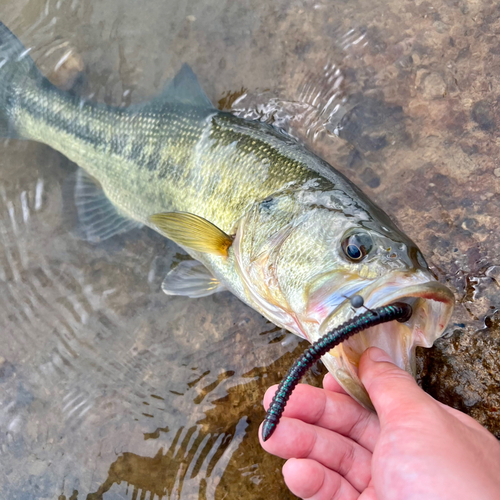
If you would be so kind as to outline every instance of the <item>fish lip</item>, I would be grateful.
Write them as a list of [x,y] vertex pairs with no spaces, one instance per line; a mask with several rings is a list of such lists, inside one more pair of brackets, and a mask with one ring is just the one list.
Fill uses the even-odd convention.
[[[358,314],[361,314],[365,308],[375,308],[384,306],[397,301],[407,302],[407,298],[420,298],[443,303],[448,309],[448,313],[441,323],[443,331],[452,313],[455,300],[454,296],[450,289],[423,272],[419,272],[414,275],[410,273],[396,272],[383,277],[368,285],[356,294],[363,297],[365,307],[355,310],[352,307],[348,298],[340,305],[328,314],[320,326],[320,332],[322,335],[339,325],[337,324],[332,324],[334,319],[349,310],[350,314],[345,314],[345,320],[349,320]],[[397,280],[408,281],[408,285],[397,285]],[[384,291],[393,288],[390,293],[384,295]],[[396,283],[396,285],[390,285],[391,281]]]
[[386,296],[384,300],[380,300],[378,301],[373,298],[373,291],[368,298],[367,296],[366,305],[368,307],[380,307],[405,298],[406,297],[417,297],[441,302],[450,306],[454,306],[454,295],[446,286],[436,281],[428,281],[415,285],[411,285],[401,288]]
[[441,336],[445,329],[453,311],[454,303],[455,299],[453,293],[444,285],[436,281],[430,281],[416,285],[406,286],[387,295],[382,299],[377,299],[374,293],[367,297],[364,305],[368,308],[375,308],[384,306],[396,302],[407,302],[411,304],[411,299],[422,299],[437,302],[443,304],[445,309],[442,312],[438,325],[439,334],[433,340],[429,345],[425,344],[424,346],[430,347],[435,339]]
[[[412,317],[405,323],[411,327],[414,340],[414,346],[429,347],[443,334],[453,312],[455,299],[451,290],[437,281],[431,280],[425,282],[400,288],[380,299],[375,291],[367,297],[366,307],[372,308],[384,306],[397,301],[409,303],[413,308]],[[411,366],[400,366],[415,374],[414,360],[411,360]],[[423,323],[423,327],[419,328],[419,323]]]
[[[374,282],[357,293],[365,299],[365,307],[370,308],[380,307],[397,301],[409,303],[413,308],[413,313],[410,319],[404,323],[392,322],[367,329],[348,339],[323,356],[323,362],[345,390],[362,405],[373,411],[373,405],[358,375],[358,367],[361,354],[371,346],[377,346],[387,351],[396,365],[414,375],[416,371],[415,350],[417,346],[431,347],[435,340],[443,334],[453,311],[454,295],[446,286],[436,281],[426,272],[408,273],[396,272]],[[322,335],[336,327],[342,322],[362,313],[364,308],[353,309],[348,298],[346,301],[333,311],[329,315],[321,325],[319,333]]]

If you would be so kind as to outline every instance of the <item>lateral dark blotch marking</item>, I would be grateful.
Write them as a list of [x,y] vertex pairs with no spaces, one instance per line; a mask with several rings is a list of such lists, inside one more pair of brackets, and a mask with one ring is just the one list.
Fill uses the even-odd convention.
[[145,167],[150,171],[156,171],[158,167],[160,160],[160,153],[162,148],[162,144],[161,141],[157,141],[155,144],[153,151],[149,154],[149,156],[146,161]]
[[94,128],[89,120],[82,121],[74,119],[66,119],[61,117],[60,113],[53,111],[51,108],[43,106],[41,102],[32,95],[23,95],[18,104],[19,108],[31,115],[33,119],[43,121],[48,125],[59,131],[71,134],[80,140],[89,144],[95,147],[102,147],[105,142],[104,135],[102,131]]
[[[145,154],[144,147],[140,142],[136,140],[132,144],[131,150],[129,155],[128,156],[128,160],[135,162],[136,164],[140,166],[144,163],[145,159]],[[127,143],[128,141],[128,134],[127,136]]]
[[275,205],[276,201],[274,197],[270,196],[261,201],[260,206],[262,210],[268,211]]
[[164,179],[168,177],[169,173],[167,167],[166,169],[164,164],[161,169],[159,167],[157,175],[159,180],[160,179]]
[[109,148],[110,146],[110,153],[118,155],[122,155],[125,148],[126,142],[126,138],[121,134],[117,134],[113,135],[110,141]]

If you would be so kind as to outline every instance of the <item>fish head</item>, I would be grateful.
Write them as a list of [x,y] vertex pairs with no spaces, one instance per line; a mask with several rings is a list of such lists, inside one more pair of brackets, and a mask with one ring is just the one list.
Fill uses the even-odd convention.
[[248,302],[273,322],[312,342],[364,311],[363,307],[354,310],[349,299],[355,294],[363,297],[365,307],[371,309],[395,302],[406,302],[412,306],[413,314],[405,324],[395,321],[370,328],[355,335],[324,355],[322,361],[346,391],[365,407],[373,408],[369,397],[358,375],[359,360],[364,351],[373,345],[384,349],[401,368],[415,375],[415,351],[417,346],[430,347],[444,331],[453,310],[454,297],[451,291],[437,281],[415,243],[397,228],[385,213],[356,191],[309,189],[281,193],[255,204],[240,222],[233,245],[237,271],[245,287]]

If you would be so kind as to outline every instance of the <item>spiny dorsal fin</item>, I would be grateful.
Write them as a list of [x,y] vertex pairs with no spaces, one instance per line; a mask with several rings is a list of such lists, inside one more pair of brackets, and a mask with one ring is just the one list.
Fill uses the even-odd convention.
[[215,109],[213,105],[202,89],[194,73],[188,65],[185,63],[176,75],[165,87],[161,93],[146,102],[134,105],[129,108],[132,112],[147,109],[153,109],[158,110],[173,104],[180,104],[192,106],[209,111],[214,111]]
[[227,252],[233,241],[232,238],[210,222],[203,218],[193,214],[185,212],[168,212],[153,215],[149,217],[150,222],[154,224],[161,233],[181,246],[205,253],[210,253],[222,256],[227,256]]
[[174,295],[187,296],[193,298],[197,298],[207,296],[219,292],[228,290],[222,283],[209,272],[207,268],[197,261],[190,260],[181,262],[178,266],[168,273],[162,284],[162,290],[168,295]]

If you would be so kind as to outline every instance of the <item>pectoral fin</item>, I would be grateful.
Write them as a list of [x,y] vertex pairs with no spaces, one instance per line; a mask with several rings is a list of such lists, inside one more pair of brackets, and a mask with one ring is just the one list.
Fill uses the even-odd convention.
[[162,284],[162,290],[168,295],[176,295],[187,296],[192,298],[196,298],[210,295],[218,292],[227,290],[225,286],[217,279],[200,263],[196,261],[185,261],[180,263],[177,267],[168,273]]
[[207,253],[223,256],[227,256],[227,252],[233,241],[232,238],[210,222],[203,218],[193,214],[185,212],[168,212],[153,215],[149,217],[150,222],[154,224],[161,233],[181,246],[197,251]]

